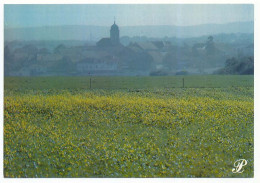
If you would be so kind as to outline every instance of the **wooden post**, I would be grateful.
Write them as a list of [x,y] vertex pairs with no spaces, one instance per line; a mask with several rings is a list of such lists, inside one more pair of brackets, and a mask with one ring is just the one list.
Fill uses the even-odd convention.
[[91,76],[90,78],[90,90],[91,88]]
[[183,89],[184,87],[184,77],[183,79]]

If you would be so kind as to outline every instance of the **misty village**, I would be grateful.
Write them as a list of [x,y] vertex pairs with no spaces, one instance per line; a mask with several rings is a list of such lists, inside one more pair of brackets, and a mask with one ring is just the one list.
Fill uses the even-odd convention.
[[[57,41],[47,37],[42,40],[19,40],[19,35],[24,36],[25,32],[30,36],[34,37],[37,31],[33,30],[32,35],[28,29],[5,29],[5,37],[14,37],[18,35],[17,40],[5,41],[4,54],[4,58],[5,62],[4,67],[6,76],[41,76],[64,75],[78,76],[79,75],[116,75],[145,76],[180,75],[197,74],[253,74],[254,54],[253,33],[234,33],[235,28],[241,31],[241,27],[252,28],[252,22],[237,23],[222,25],[215,25],[216,30],[221,29],[234,29],[228,32],[228,30],[221,30],[222,33],[198,35],[189,35],[189,32],[193,32],[197,29],[200,33],[206,33],[201,26],[179,27],[175,28],[179,35],[185,31],[187,37],[170,37],[156,34],[160,28],[165,30],[160,33],[165,32],[165,35],[173,30],[166,26],[150,27],[136,27],[136,30],[123,28],[123,32],[151,32],[151,37],[143,36],[124,36],[120,37],[120,27],[114,21],[109,30],[107,26],[103,32],[92,30],[96,27],[84,27],[79,31],[69,27],[62,27],[58,29],[63,31],[56,31]],[[57,35],[64,33],[69,35],[73,34],[85,37],[87,36],[86,40],[63,40]],[[50,27],[46,27],[37,32],[42,36],[44,31],[48,32],[53,31],[51,35],[55,34],[54,28]],[[99,40],[95,32],[100,35]]]

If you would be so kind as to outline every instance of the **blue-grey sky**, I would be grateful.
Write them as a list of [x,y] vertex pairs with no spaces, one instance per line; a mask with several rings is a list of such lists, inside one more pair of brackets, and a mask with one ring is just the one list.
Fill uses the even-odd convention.
[[118,25],[123,26],[146,25],[175,25],[182,26],[203,24],[210,23],[216,23],[218,24],[241,21],[254,21],[254,9],[253,5],[212,5],[153,5],[110,5],[112,4],[104,5],[58,5],[28,5],[25,4],[21,5],[4,5],[4,21],[5,27],[29,27],[42,26],[65,25],[93,25],[110,26],[116,16],[116,21]]

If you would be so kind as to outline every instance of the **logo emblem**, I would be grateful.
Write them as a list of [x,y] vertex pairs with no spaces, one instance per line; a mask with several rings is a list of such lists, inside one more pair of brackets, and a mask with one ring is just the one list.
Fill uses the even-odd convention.
[[247,165],[247,160],[243,159],[238,159],[240,160],[235,161],[234,166],[235,168],[232,169],[232,172],[235,173],[242,173],[244,171],[243,167]]

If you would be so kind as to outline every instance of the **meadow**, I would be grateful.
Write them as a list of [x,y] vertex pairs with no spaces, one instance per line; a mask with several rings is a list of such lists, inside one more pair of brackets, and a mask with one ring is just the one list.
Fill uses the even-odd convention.
[[[5,77],[4,100],[4,177],[11,177],[254,177],[254,97],[253,76],[169,76],[167,77],[92,77],[90,86],[90,77]],[[243,169],[244,173],[232,173],[234,162],[239,159],[247,159],[247,164]],[[183,88],[183,77],[185,82]]]

